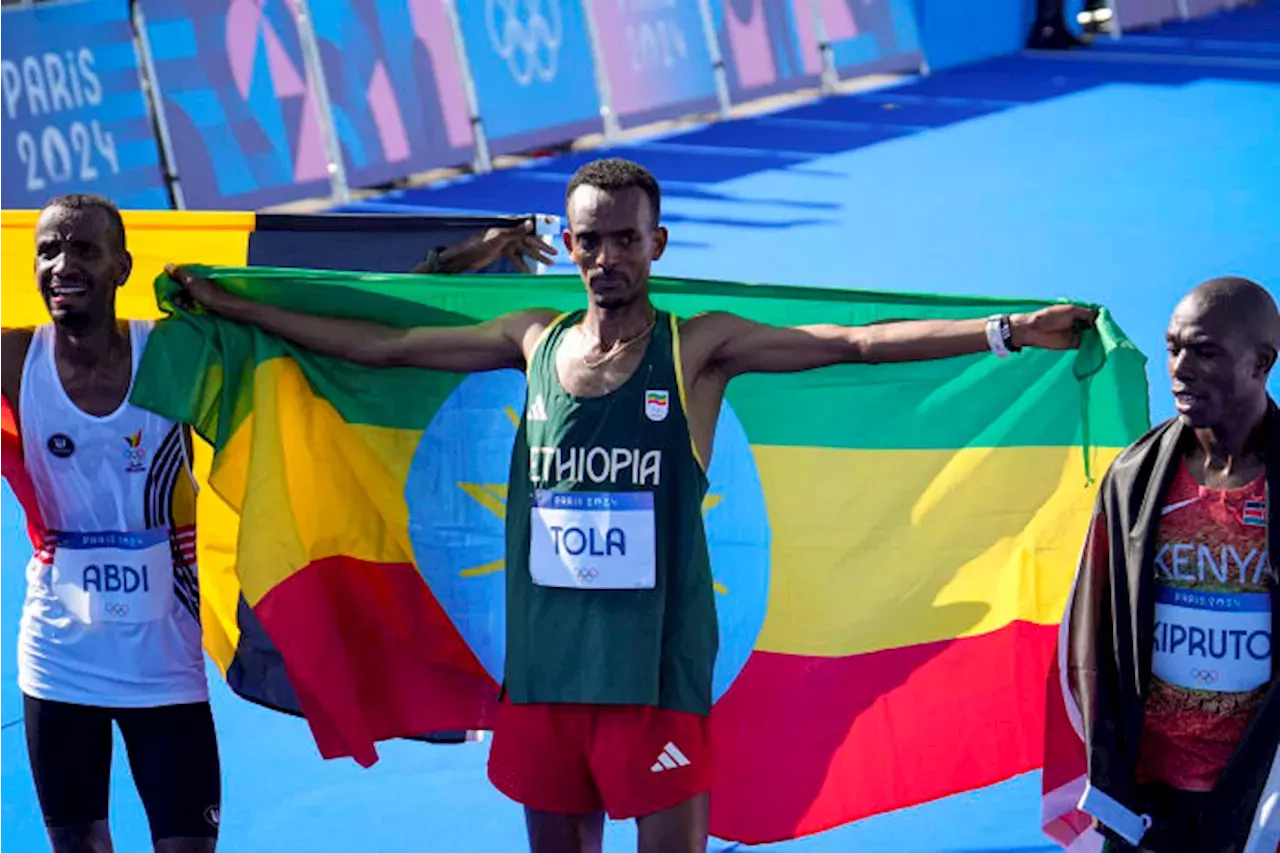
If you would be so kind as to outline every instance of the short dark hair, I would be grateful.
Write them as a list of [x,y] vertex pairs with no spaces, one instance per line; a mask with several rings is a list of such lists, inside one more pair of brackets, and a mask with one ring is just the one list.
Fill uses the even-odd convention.
[[70,193],[51,198],[42,209],[59,208],[71,210],[84,210],[97,209],[102,211],[108,220],[108,240],[112,249],[122,252],[126,251],[126,240],[124,223],[119,210],[113,202],[103,196],[87,193]]
[[588,162],[578,169],[571,179],[566,190],[566,206],[577,188],[584,185],[607,191],[613,191],[634,187],[642,189],[649,199],[654,225],[659,221],[661,204],[660,199],[661,194],[658,182],[649,171],[637,163],[621,158],[606,158]]

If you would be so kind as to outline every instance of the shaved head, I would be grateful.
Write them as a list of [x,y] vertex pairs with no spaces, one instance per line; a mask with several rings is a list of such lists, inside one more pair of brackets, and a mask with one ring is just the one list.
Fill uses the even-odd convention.
[[1280,312],[1274,299],[1266,289],[1254,281],[1239,277],[1221,277],[1204,282],[1189,293],[1179,306],[1198,313],[1221,312],[1230,323],[1235,333],[1243,335],[1250,344],[1256,346],[1268,346],[1273,350],[1280,350]]
[[1220,277],[1202,283],[1181,300],[1172,315],[1167,334],[1169,365],[1176,407],[1184,421],[1197,428],[1215,428],[1266,409],[1267,381],[1280,349],[1280,312],[1272,295],[1258,283],[1239,277]]

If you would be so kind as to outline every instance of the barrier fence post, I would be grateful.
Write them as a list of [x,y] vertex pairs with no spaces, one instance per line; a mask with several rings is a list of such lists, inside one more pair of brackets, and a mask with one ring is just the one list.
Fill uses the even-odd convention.
[[[558,215],[546,214],[531,214],[534,219],[536,235],[546,244],[551,246],[561,234],[561,219]],[[539,260],[536,267],[536,274],[547,274],[550,267]]]
[[727,79],[727,73],[716,30],[714,19],[709,0],[697,0],[704,30],[704,34],[707,44],[715,78],[720,117],[726,119],[730,117],[731,104]]
[[145,103],[148,107],[156,133],[161,156],[161,165],[172,207],[177,210],[185,209],[186,205],[178,173],[166,116],[163,97],[154,65],[146,23],[140,0],[130,0],[130,11],[134,34],[134,42],[140,65],[140,78]]
[[471,121],[475,151],[473,162],[473,170],[478,173],[486,173],[492,171],[492,164],[468,55],[462,34],[460,22],[454,0],[442,0],[445,11],[450,23],[452,37]]
[[329,97],[309,7],[307,0],[294,0],[296,22],[307,75],[314,93],[321,133],[325,147],[333,198],[340,203],[349,202],[350,196],[341,149],[334,125]]
[[1107,28],[1107,33],[1111,36],[1112,40],[1119,38],[1124,28],[1120,26],[1120,10],[1116,8],[1116,0],[1106,0],[1106,8],[1111,14],[1111,18],[1106,21],[1111,26]]
[[619,118],[613,109],[611,85],[602,55],[599,34],[592,4],[593,0],[581,0],[581,8],[584,18],[595,76],[605,139],[610,140],[614,139],[620,131]]
[[808,0],[812,17],[815,37],[818,43],[820,59],[822,64],[820,92],[824,95],[829,95],[835,92],[839,78],[835,63],[833,50],[827,38],[824,19],[821,11],[820,0]]

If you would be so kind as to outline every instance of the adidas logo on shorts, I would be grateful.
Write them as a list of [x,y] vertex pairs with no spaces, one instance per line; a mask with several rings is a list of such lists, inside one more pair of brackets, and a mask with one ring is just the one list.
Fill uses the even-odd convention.
[[651,772],[657,773],[691,765],[691,761],[672,743],[668,742],[658,757],[658,761],[652,765]]

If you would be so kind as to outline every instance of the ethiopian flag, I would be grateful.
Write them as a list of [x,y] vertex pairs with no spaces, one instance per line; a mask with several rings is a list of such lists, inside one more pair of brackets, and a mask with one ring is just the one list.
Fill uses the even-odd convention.
[[[732,381],[720,416],[704,508],[717,596],[721,650],[715,670],[713,833],[749,843],[789,838],[999,781],[1041,765],[1045,685],[1056,634],[1095,494],[1093,476],[1148,426],[1144,360],[1104,311],[1078,352],[1028,351],[1005,360],[988,355],[897,365],[848,365],[804,373],[744,376]],[[154,331],[135,384],[133,402],[193,425],[215,448],[209,485],[238,515],[239,638],[226,676],[233,689],[251,699],[306,715],[322,754],[373,762],[376,740],[492,725],[504,647],[504,519],[510,451],[526,401],[523,375],[513,370],[464,375],[403,368],[376,370],[306,351],[252,328],[172,306],[174,283],[162,275],[156,284],[160,307],[173,315]],[[577,309],[585,300],[578,279],[560,276],[455,278],[213,266],[193,269],[248,299],[311,313],[376,320],[397,326],[472,324],[521,308]],[[972,317],[1033,310],[1047,303],[655,279],[650,286],[657,307],[682,316],[723,309],[764,322],[865,324],[899,319]]]

